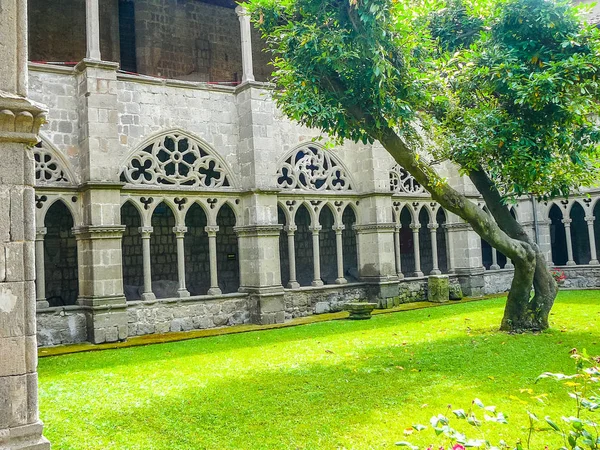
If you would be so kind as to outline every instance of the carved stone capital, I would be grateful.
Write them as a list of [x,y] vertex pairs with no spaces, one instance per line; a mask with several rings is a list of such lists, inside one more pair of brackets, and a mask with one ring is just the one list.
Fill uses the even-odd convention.
[[185,226],[176,226],[172,229],[177,238],[183,238],[186,232],[187,233],[188,232],[188,228]]
[[435,223],[431,223],[427,225],[427,228],[431,230],[432,232],[436,232],[439,227],[439,224]]
[[310,226],[309,228],[313,235],[317,234],[317,236],[322,229],[322,226],[320,225],[316,225],[314,226]]
[[296,225],[289,225],[284,227],[284,231],[286,231],[288,235],[294,235],[298,228]]
[[151,235],[153,232],[153,227],[139,227],[138,230],[141,235],[142,239],[150,239]]
[[12,142],[33,145],[38,142],[38,135],[40,128],[46,121],[46,112],[43,106],[25,98],[0,90],[0,142]]
[[36,235],[35,240],[37,241],[44,240],[44,238],[47,233],[47,228],[45,227],[37,227],[36,230]]
[[210,237],[216,237],[216,235],[219,230],[219,226],[205,226],[205,231],[208,235]]
[[332,230],[336,232],[336,234],[341,234],[345,229],[345,225],[341,224],[337,225],[334,225],[332,228]]
[[586,215],[585,220],[588,224],[593,224],[595,220],[595,216],[587,216]]
[[569,225],[572,223],[572,219],[570,218],[565,218],[560,221],[565,225],[565,227],[571,226]]
[[417,231],[421,228],[421,224],[411,224],[410,227],[412,231],[413,229],[413,232],[419,232]]

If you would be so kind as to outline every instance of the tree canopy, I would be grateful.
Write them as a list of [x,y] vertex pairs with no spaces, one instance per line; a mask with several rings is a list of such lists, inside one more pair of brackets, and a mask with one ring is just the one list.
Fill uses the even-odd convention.
[[[597,181],[600,144],[599,111],[600,30],[583,22],[580,11],[563,0],[249,0],[248,8],[273,54],[275,98],[279,107],[289,118],[322,131],[335,139],[369,142],[377,141],[445,208],[466,220],[481,237],[514,261],[515,272],[501,328],[508,330],[541,329],[548,327],[548,315],[558,291],[541,250],[510,213],[506,202],[526,194],[542,199],[565,194]],[[437,161],[450,160],[471,180],[488,208],[489,215],[449,184],[436,171]]]

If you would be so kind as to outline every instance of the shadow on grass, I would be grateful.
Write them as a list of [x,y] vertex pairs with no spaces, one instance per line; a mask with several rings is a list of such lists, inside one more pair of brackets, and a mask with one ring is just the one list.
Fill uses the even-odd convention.
[[[330,336],[389,328],[395,328],[399,325],[449,319],[455,316],[486,311],[497,314],[499,324],[505,298],[497,298],[473,302],[385,314],[375,315],[370,321],[360,321],[338,320],[278,329],[227,335],[158,344],[151,344],[147,346],[94,352],[93,356],[89,353],[83,353],[42,358],[40,362],[41,371],[50,376],[62,373],[66,368],[81,366],[83,370],[103,369],[125,365],[135,365],[148,362],[180,358],[202,354],[211,354],[243,348],[260,347],[294,341],[313,341]],[[139,351],[141,347],[144,351]]]
[[[507,396],[531,385],[542,371],[572,372],[573,365],[569,358],[569,349],[587,347],[591,352],[600,353],[597,333],[553,333],[511,336],[503,334],[468,336],[404,345],[381,343],[373,347],[355,348],[350,356],[329,352],[317,362],[276,368],[270,366],[250,371],[230,372],[223,378],[214,377],[202,386],[191,386],[185,379],[169,380],[165,371],[164,383],[173,383],[175,388],[169,395],[140,398],[137,405],[122,411],[119,405],[108,402],[83,424],[73,424],[74,432],[91,434],[89,441],[104,442],[99,448],[142,449],[247,449],[303,448],[310,449],[337,448],[383,448],[402,438],[402,429],[421,415],[429,416],[448,403],[460,402],[466,407],[475,395],[500,407],[506,402]],[[390,423],[374,423],[374,417],[391,417]],[[420,409],[425,402],[437,410]],[[107,444],[106,435],[111,435],[114,446]],[[543,386],[545,392],[554,392],[552,386]],[[50,432],[53,424],[50,420],[47,425]],[[140,437],[138,443],[131,436]]]

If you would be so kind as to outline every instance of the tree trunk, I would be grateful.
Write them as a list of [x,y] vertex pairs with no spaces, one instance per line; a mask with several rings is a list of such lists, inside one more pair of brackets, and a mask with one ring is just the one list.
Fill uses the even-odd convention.
[[[515,274],[511,288],[511,292],[521,292],[520,295],[508,297],[501,329],[508,331],[543,330],[549,327],[548,317],[559,289],[551,274],[545,258],[538,245],[532,241],[519,222],[513,217],[508,208],[504,203],[501,196],[496,187],[482,168],[470,172],[470,178],[483,197],[490,212],[500,227],[510,236],[528,244],[535,253],[535,257],[530,266],[524,268],[528,273],[532,267],[534,271],[532,279],[524,278],[520,272],[524,269],[515,263]],[[530,294],[533,287],[534,294],[532,299]],[[518,286],[517,280],[521,283],[527,283]],[[528,292],[525,297],[525,288]]]

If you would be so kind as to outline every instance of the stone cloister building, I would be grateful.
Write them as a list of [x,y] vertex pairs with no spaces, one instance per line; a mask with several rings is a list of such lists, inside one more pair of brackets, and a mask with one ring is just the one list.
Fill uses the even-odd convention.
[[[37,407],[37,345],[116,341],[137,335],[248,323],[273,323],[339,309],[349,300],[367,299],[383,307],[426,298],[427,275],[444,273],[469,296],[507,289],[512,275],[512,263],[480,239],[465,223],[437,206],[428,195],[379,145],[348,144],[325,150],[317,133],[286,120],[276,109],[269,94],[267,57],[244,12],[227,0],[0,0],[0,190],[0,449],[48,449]],[[542,205],[524,197],[512,209],[556,266],[565,269],[569,286],[600,287],[600,189],[593,189]],[[473,187],[450,166],[438,168],[452,183],[478,203]]]
[[[36,290],[39,345],[54,345],[88,341],[95,343],[118,341],[130,336],[249,323],[277,323],[299,316],[338,310],[349,300],[368,299],[388,308],[400,302],[426,300],[427,275],[444,273],[469,296],[506,291],[512,276],[512,263],[485,243],[460,219],[442,209],[379,145],[347,144],[326,150],[317,132],[288,121],[276,108],[270,96],[268,57],[242,9],[229,1],[169,0],[29,0],[29,97],[48,107],[48,118],[35,148]],[[557,266],[564,266],[571,286],[600,286],[599,245],[600,216],[599,189],[542,205],[524,197],[512,210]],[[437,168],[457,188],[478,201],[475,189],[450,166]]]

